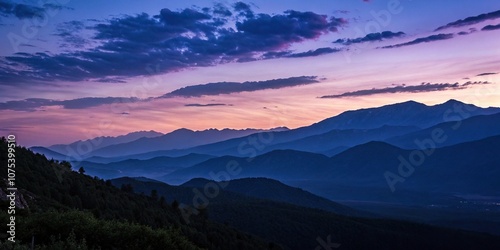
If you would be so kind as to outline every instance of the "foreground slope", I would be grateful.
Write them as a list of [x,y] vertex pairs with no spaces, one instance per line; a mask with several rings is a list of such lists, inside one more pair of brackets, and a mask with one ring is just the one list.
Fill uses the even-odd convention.
[[[287,249],[315,249],[324,242],[334,243],[342,249],[484,249],[497,249],[500,245],[500,237],[457,230],[452,230],[400,221],[384,219],[373,219],[349,217],[319,209],[314,209],[271,200],[255,198],[255,194],[262,192],[241,190],[251,196],[244,196],[219,186],[217,193],[213,190],[206,191],[207,181],[202,179],[193,180],[179,187],[163,184],[156,181],[139,180],[128,178],[121,178],[112,181],[116,185],[130,184],[136,191],[147,193],[155,190],[162,195],[176,195],[182,207],[199,206],[204,206],[203,214],[207,217],[282,245]],[[251,183],[256,189],[260,189],[259,185],[265,183],[264,187],[268,187],[268,182],[261,179],[235,180],[234,185],[231,180],[226,187],[242,185],[246,182]],[[221,185],[213,182],[209,185]]]
[[[188,224],[183,220],[181,212],[163,199],[136,194],[129,188],[118,189],[109,182],[74,172],[67,162],[60,163],[48,160],[42,155],[36,154],[24,148],[16,147],[16,185],[22,196],[21,203],[24,208],[18,207],[16,222],[16,239],[21,245],[29,243],[34,234],[36,245],[42,249],[74,249],[78,247],[92,249],[267,249],[270,243],[220,224],[214,223],[199,216],[193,216]],[[7,143],[2,139],[0,143],[0,170],[7,173]],[[1,209],[7,210],[8,201],[2,200]],[[7,213],[2,213],[0,219],[7,224]],[[5,193],[5,179],[1,179],[1,191]],[[10,249],[5,239],[0,244]]]

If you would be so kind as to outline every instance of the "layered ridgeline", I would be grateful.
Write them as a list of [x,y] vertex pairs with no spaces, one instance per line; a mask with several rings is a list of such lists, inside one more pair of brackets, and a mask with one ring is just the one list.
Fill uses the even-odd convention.
[[[40,148],[34,148],[35,151],[42,150],[50,150],[63,155],[68,156],[67,161],[75,160],[79,161],[85,158],[96,157],[102,161],[106,162],[105,158],[116,157],[120,160],[120,156],[127,156],[162,150],[175,150],[188,148],[217,142],[240,137],[261,132],[272,132],[287,131],[287,127],[279,127],[268,130],[254,129],[244,129],[240,130],[232,129],[209,129],[201,131],[195,131],[187,129],[179,129],[166,134],[161,134],[153,131],[147,132],[135,132],[123,136],[113,137],[98,137],[84,141],[79,141],[66,145],[55,145],[51,146],[46,149]],[[170,155],[176,156],[174,152]],[[140,157],[135,159],[145,159]]]
[[[112,178],[144,175],[151,178],[166,180],[162,177],[172,172],[218,156],[254,157],[277,150],[294,150],[333,156],[352,147],[372,141],[383,141],[407,149],[418,149],[421,145],[415,144],[415,140],[424,141],[431,136],[431,132],[436,129],[444,130],[447,138],[444,142],[435,144],[436,148],[484,138],[500,134],[500,126],[496,126],[500,119],[499,108],[482,108],[452,100],[442,104],[429,106],[410,101],[376,108],[348,111],[310,126],[290,130],[279,128],[255,134],[255,130],[216,130],[194,131],[181,129],[165,135],[153,137],[145,137],[126,143],[117,143],[92,151],[96,152],[102,149],[113,151],[111,155],[92,156],[92,153],[81,155],[76,153],[79,145],[92,145],[93,139],[83,144],[76,142],[67,146],[72,149],[73,154],[68,156],[51,150],[56,148],[32,147],[33,151],[44,154],[49,158],[61,160],[72,160],[72,164],[77,167],[83,166],[88,168],[88,173],[104,178]],[[203,141],[219,141],[214,143],[199,145]],[[107,138],[109,143],[118,141],[111,138]],[[135,154],[137,150],[150,152]],[[187,148],[188,144],[199,146]],[[242,133],[251,135],[240,137]],[[97,141],[105,139],[96,138]],[[119,154],[122,156],[109,156]],[[226,140],[229,136],[233,139]],[[57,148],[63,148],[60,144]]]
[[[85,175],[83,171],[73,172],[67,162],[60,163],[48,160],[42,155],[36,154],[24,148],[16,147],[16,184],[20,194],[19,202],[24,208],[17,207],[16,236],[18,249],[27,249],[34,235],[36,249],[277,249],[313,249],[319,247],[341,247],[345,249],[470,249],[478,247],[482,249],[496,249],[500,244],[500,237],[463,231],[459,231],[384,219],[366,219],[346,216],[339,213],[352,213],[352,209],[321,199],[301,190],[292,190],[281,183],[266,179],[249,179],[236,181],[227,185],[228,189],[220,188],[216,194],[206,190],[208,185],[225,185],[201,179],[194,180],[177,187],[142,178],[107,181]],[[0,170],[6,172],[6,143],[3,139],[0,143]],[[276,201],[282,192],[293,193],[305,201],[285,199]],[[298,206],[301,202],[319,205],[321,209]],[[206,197],[195,203],[197,188]],[[2,239],[2,247],[12,249],[13,245]],[[1,221],[7,223],[7,215],[2,212]],[[2,209],[6,209],[9,203],[2,200]],[[5,193],[5,183],[1,190]],[[338,210],[334,213],[328,209]]]
[[[200,216],[192,215],[187,225],[179,208],[171,206],[172,200],[136,194],[126,188],[120,189],[113,186],[111,182],[72,171],[69,163],[49,160],[44,156],[16,146],[15,150],[16,162],[16,177],[15,184],[19,191],[16,214],[16,242],[15,246],[2,237],[0,249],[28,249],[34,236],[35,249],[281,249],[277,244],[263,240],[221,224],[215,223]],[[7,143],[3,138],[0,142],[0,171],[7,174]],[[6,212],[9,203],[6,199],[6,179],[2,177],[1,184],[2,199],[0,208]],[[8,217],[7,213],[2,212],[0,216],[3,225],[7,224]]]
[[153,192],[177,200],[182,207],[195,206],[204,206],[204,214],[208,218],[256,235],[267,240],[276,242],[288,249],[367,249],[454,249],[473,249],[479,246],[486,249],[500,246],[500,236],[491,236],[462,231],[386,219],[366,218],[347,216],[342,214],[351,214],[359,212],[313,195],[302,190],[289,187],[277,181],[262,178],[237,179],[226,183],[222,182],[215,182],[204,179],[194,179],[179,186],[173,186],[153,180],[149,180],[142,178],[121,178],[112,180],[113,184],[119,186],[131,186],[136,192],[149,193]]
[[[500,172],[498,168],[500,161],[500,155],[497,150],[500,146],[500,136],[494,136],[483,139],[439,148],[431,148],[421,151],[404,149],[382,142],[371,142],[353,147],[332,157],[319,154],[290,150],[277,150],[251,158],[228,156],[213,158],[190,167],[177,170],[159,179],[169,183],[179,183],[195,178],[214,178],[219,173],[226,171],[228,165],[237,166],[239,170],[235,178],[254,177],[266,177],[283,181],[306,180],[327,181],[333,185],[341,185],[357,187],[378,188],[390,191],[399,187],[427,192],[432,191],[490,195],[500,195]],[[386,174],[387,172],[395,175]]]
[[[500,108],[482,108],[452,100],[441,104],[430,106],[412,101],[388,105],[380,107],[348,111],[311,125],[295,129],[278,128],[269,130],[256,130],[252,129],[240,130],[217,130],[193,131],[185,129],[180,129],[161,136],[143,137],[132,141],[108,144],[104,147],[100,147],[98,142],[103,140],[99,138],[82,142],[76,142],[65,147],[61,145],[53,146],[48,149],[65,156],[69,155],[69,161],[80,161],[85,160],[100,163],[106,163],[128,159],[147,159],[162,156],[176,157],[193,153],[217,156],[231,155],[238,156],[252,156],[256,154],[262,154],[277,149],[291,149],[333,155],[349,147],[375,140],[382,141],[391,137],[400,136],[436,125],[444,122],[457,121],[480,115],[488,115],[500,112]],[[44,153],[48,150],[37,146],[34,151]]]

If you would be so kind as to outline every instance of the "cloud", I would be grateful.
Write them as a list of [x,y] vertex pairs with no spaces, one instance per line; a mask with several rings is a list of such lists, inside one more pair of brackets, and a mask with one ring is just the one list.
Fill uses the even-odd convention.
[[476,16],[469,17],[449,23],[443,26],[438,27],[435,31],[443,30],[443,29],[460,27],[474,24],[489,20],[500,18],[500,10],[497,11],[483,14]]
[[41,19],[45,18],[46,12],[55,10],[59,11],[63,9],[71,9],[61,5],[51,3],[43,4],[36,6],[32,5],[24,4],[13,3],[9,1],[2,1],[0,4],[0,15],[10,17],[8,16],[12,16],[22,20],[23,19]]
[[[57,54],[45,53],[17,53],[0,59],[0,84],[25,83],[64,81],[81,81],[112,78],[126,79],[132,77],[172,72],[194,67],[204,67],[233,62],[240,62],[266,59],[263,55],[270,52],[285,51],[293,44],[315,39],[324,34],[334,32],[347,23],[344,19],[314,13],[289,10],[279,14],[266,14],[253,12],[250,5],[237,1],[231,10],[219,4],[212,8],[188,8],[180,10],[161,9],[157,15],[151,16],[146,13],[122,16],[84,26],[77,22],[60,28],[56,34],[71,47],[71,43],[81,49]],[[92,34],[91,41],[96,46],[82,46],[87,40],[74,35],[80,33]],[[150,64],[158,71],[150,72],[145,68]],[[86,29],[87,32],[72,32]],[[315,53],[325,52],[324,48]]]
[[[237,83],[239,82],[220,82],[189,86],[181,88],[164,95],[158,98],[183,97],[194,97],[245,92],[249,92],[268,89],[276,89],[304,85],[315,83],[319,82],[316,76],[300,76],[281,79],[277,79],[262,81]],[[26,112],[41,111],[46,107],[55,106],[60,106],[65,109],[83,109],[110,104],[117,104],[143,102],[154,100],[154,98],[141,99],[133,97],[85,97],[76,99],[64,100],[56,100],[40,98],[30,98],[22,100],[9,101],[5,102],[0,102],[0,110],[28,111]],[[230,104],[214,103],[204,104],[193,103],[184,105],[187,107],[233,106]]]
[[192,104],[186,104],[183,106],[190,107],[204,107],[221,106],[233,106],[231,105],[219,103],[203,104],[194,103]]
[[310,50],[305,52],[290,54],[285,57],[296,58],[307,57],[316,56],[333,53],[341,51],[342,50],[335,48],[325,47],[323,48],[319,48],[315,50]]
[[0,103],[0,110],[30,111],[37,111],[44,107],[53,106],[61,106],[66,109],[83,109],[107,104],[120,103],[126,103],[137,102],[141,100],[137,98],[113,97],[87,97],[85,98],[81,98],[69,100],[55,100],[39,98],[31,98],[23,100],[13,101],[9,101]]
[[485,26],[480,30],[484,31],[488,31],[500,29],[500,24],[496,24],[498,25],[489,25]]
[[490,82],[484,81],[483,82],[479,81],[473,82],[469,81],[462,84],[457,83],[422,83],[419,85],[404,85],[404,84],[391,87],[381,88],[376,88],[360,90],[349,92],[341,93],[343,94],[321,96],[320,98],[332,98],[354,97],[374,95],[378,94],[395,93],[412,93],[429,92],[449,90],[465,89],[469,86],[474,85],[478,85],[491,84]]
[[450,33],[451,34],[441,34],[433,35],[416,39],[406,43],[404,43],[393,45],[381,47],[382,48],[386,49],[389,48],[396,48],[413,45],[422,43],[426,43],[436,41],[445,40],[450,39],[454,37],[454,35]]
[[318,83],[317,76],[301,76],[299,77],[293,77],[281,79],[277,79],[262,81],[245,82],[241,83],[237,82],[220,82],[189,86],[177,89],[161,97],[167,98],[174,97],[195,97],[215,95],[236,93],[243,92],[250,92],[268,89],[277,89],[296,86]]
[[261,59],[285,58],[296,58],[309,57],[318,56],[326,54],[335,53],[341,51],[340,49],[327,47],[322,47],[324,48],[320,48],[303,52],[296,53],[292,53],[292,51],[275,51],[264,53],[261,57]]
[[405,35],[405,33],[403,32],[396,32],[396,33],[389,31],[382,31],[384,32],[371,33],[366,35],[366,36],[353,39],[338,39],[332,43],[336,43],[346,45],[350,45],[355,43],[359,43],[377,41],[381,41],[387,39],[395,38],[400,37]]
[[494,75],[498,73],[488,72],[487,73],[483,73],[476,75],[479,76]]

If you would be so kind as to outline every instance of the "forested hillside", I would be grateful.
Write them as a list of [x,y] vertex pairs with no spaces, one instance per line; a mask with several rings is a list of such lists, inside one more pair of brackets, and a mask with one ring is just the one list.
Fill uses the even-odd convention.
[[[16,221],[16,245],[19,249],[28,248],[34,235],[36,249],[200,249],[266,249],[275,245],[226,226],[209,221],[200,216],[191,216],[189,225],[183,220],[179,210],[171,206],[172,202],[160,197],[152,197],[133,193],[130,189],[120,189],[112,186],[110,182],[97,178],[93,178],[71,170],[71,166],[65,162],[48,161],[43,155],[33,153],[26,148],[16,147],[16,186],[29,207],[24,209],[17,208]],[[0,171],[7,174],[7,143],[3,138],[0,143]],[[0,218],[3,225],[8,221],[7,213],[2,212]],[[0,209],[7,211],[8,201],[3,200]],[[5,178],[1,178],[2,190],[6,187]],[[9,246],[6,240],[2,240],[2,245]]]

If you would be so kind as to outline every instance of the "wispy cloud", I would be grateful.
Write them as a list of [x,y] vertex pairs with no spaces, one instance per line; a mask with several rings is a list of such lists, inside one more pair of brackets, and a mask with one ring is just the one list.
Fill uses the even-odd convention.
[[480,30],[484,31],[487,31],[500,29],[500,24],[496,24],[498,25],[489,25],[485,26]]
[[243,92],[250,92],[268,89],[277,89],[296,86],[318,83],[317,76],[300,76],[298,77],[294,77],[262,81],[244,82],[219,82],[188,86],[178,89],[166,94],[162,97],[166,98],[175,97],[195,97],[215,95],[236,93]]
[[494,75],[498,73],[488,72],[486,73],[482,73],[477,75],[477,76],[481,76]]
[[420,38],[418,38],[409,42],[398,44],[381,47],[381,48],[385,49],[392,48],[397,48],[407,46],[416,45],[416,44],[432,42],[437,41],[450,39],[454,37],[455,36],[451,33],[449,34],[438,34]]
[[[157,15],[151,16],[145,13],[118,17],[90,25],[83,25],[77,22],[61,27],[56,34],[68,44],[73,43],[77,47],[86,42],[83,38],[74,35],[84,28],[93,34],[92,39],[95,47],[56,54],[46,53],[18,53],[0,59],[0,84],[9,85],[13,83],[33,82],[78,81],[114,78],[120,79],[138,76],[171,72],[193,67],[207,67],[219,64],[266,59],[264,53],[284,51],[293,44],[316,39],[324,34],[335,32],[347,22],[343,19],[314,13],[291,10],[278,14],[255,13],[248,4],[239,2],[229,6],[217,4],[210,8],[188,8],[179,10],[161,9]],[[295,54],[284,53],[283,57],[311,56],[334,52],[334,49],[322,48],[314,51]],[[146,65],[154,65],[158,70],[154,72],[146,71]]]
[[186,104],[183,106],[190,107],[205,107],[222,106],[233,106],[231,105],[221,103],[217,103],[203,104],[194,103],[192,104]]
[[338,39],[332,43],[344,44],[342,45],[348,45],[358,43],[360,43],[378,41],[400,37],[405,35],[405,33],[403,32],[398,32],[384,31],[382,32],[372,33],[365,35],[367,36],[352,39],[348,39],[346,38],[342,39]]
[[354,97],[374,95],[378,94],[397,93],[410,93],[429,92],[449,90],[453,90],[464,89],[472,85],[479,85],[490,84],[490,82],[484,81],[479,81],[473,82],[469,81],[462,84],[458,83],[422,83],[419,85],[406,85],[404,84],[390,87],[382,88],[376,88],[359,90],[335,95],[329,95],[321,96],[320,98],[332,98]]
[[449,28],[453,28],[465,26],[474,24],[489,20],[500,18],[500,10],[497,11],[483,14],[476,16],[466,17],[468,18],[458,20],[447,24],[443,26],[438,27],[435,31],[438,31]]
[[293,53],[286,56],[286,57],[295,58],[307,57],[316,56],[333,53],[341,51],[342,50],[335,48],[326,47],[322,48],[319,48],[314,50],[310,50],[305,52],[297,53]]
[[322,47],[324,48],[320,48],[303,52],[294,53],[291,51],[275,51],[264,53],[261,58],[262,59],[284,58],[296,58],[311,57],[340,52],[341,50],[342,49],[327,47]]
[[32,98],[16,101],[9,101],[0,103],[0,110],[30,111],[36,111],[42,108],[52,106],[61,106],[66,109],[83,109],[107,104],[120,103],[128,103],[137,102],[141,100],[137,98],[113,97],[87,97],[85,98],[81,98],[69,100],[55,100],[39,98]]
[[[318,83],[317,76],[300,76],[287,78],[262,81],[246,82],[219,82],[188,86],[173,91],[158,98],[185,97],[194,97],[227,94],[243,92],[249,92],[268,89],[277,89],[296,86]],[[29,111],[27,112],[40,111],[47,107],[55,106],[59,106],[65,109],[83,109],[110,104],[118,104],[142,102],[147,102],[156,99],[152,98],[141,99],[133,97],[85,97],[76,99],[64,100],[58,100],[39,98],[30,98],[22,100],[9,101],[0,103],[0,110]],[[194,103],[184,105],[187,107],[233,106],[231,104],[215,103],[203,104]]]

